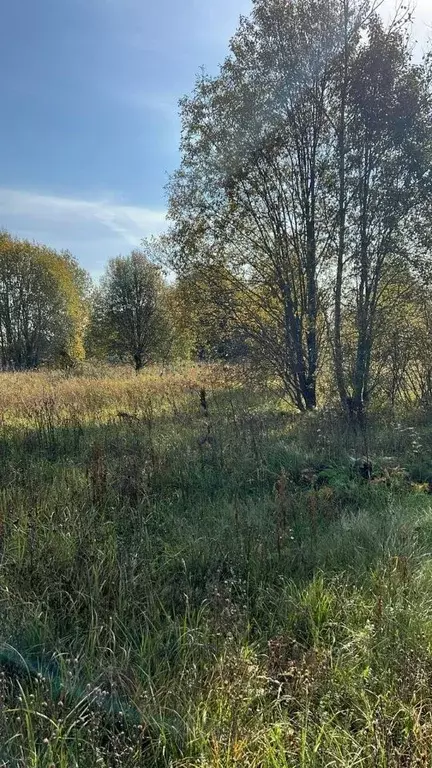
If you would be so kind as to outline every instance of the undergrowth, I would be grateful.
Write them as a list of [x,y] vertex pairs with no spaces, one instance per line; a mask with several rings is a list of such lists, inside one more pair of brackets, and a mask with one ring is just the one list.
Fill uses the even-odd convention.
[[0,379],[1,426],[0,438],[0,765],[15,768],[131,767],[212,768],[284,768],[338,766],[432,766],[432,532],[432,426],[422,414],[371,418],[369,444],[372,478],[365,479],[360,472],[363,440],[332,410],[296,418],[272,392],[258,392],[238,382],[230,369],[199,366],[172,372],[150,371],[137,378],[120,371],[73,378],[53,373],[5,374]]

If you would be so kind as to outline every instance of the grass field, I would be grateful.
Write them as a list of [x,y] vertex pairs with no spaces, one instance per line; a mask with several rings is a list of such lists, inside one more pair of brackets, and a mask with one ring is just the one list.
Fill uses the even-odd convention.
[[[371,482],[362,478],[352,460],[363,453],[362,437],[354,435],[332,411],[296,417],[270,391],[264,394],[237,381],[231,369],[198,366],[171,372],[148,371],[140,377],[114,370],[73,377],[57,373],[2,374],[0,384],[0,766],[27,768],[159,767],[185,768],[410,767],[432,766],[432,497],[428,492],[432,474],[432,420],[414,411],[398,422],[389,416],[371,421],[369,442],[374,474]],[[207,414],[201,404],[206,390]]]

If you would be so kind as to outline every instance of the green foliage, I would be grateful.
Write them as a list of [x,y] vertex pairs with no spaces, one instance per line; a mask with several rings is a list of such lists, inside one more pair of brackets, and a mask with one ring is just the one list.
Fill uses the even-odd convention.
[[132,361],[137,372],[153,360],[167,359],[170,355],[173,342],[173,332],[168,314],[168,296],[160,270],[148,257],[144,251],[133,251],[128,257],[116,257],[109,262],[99,288],[93,292],[91,319],[87,335],[87,345],[90,352],[101,357],[109,355],[120,360]]
[[231,314],[227,310],[227,304],[235,305],[241,299],[233,292],[230,275],[221,270],[216,278],[216,268],[213,267],[213,281],[208,281],[206,273],[197,269],[186,275],[179,275],[174,288],[174,293],[179,311],[178,315],[177,326],[184,329],[189,338],[189,345],[195,356],[209,360],[222,359],[234,361],[246,356],[250,355],[250,348],[246,341],[246,335],[240,332]]
[[0,349],[2,367],[31,368],[43,363],[64,363],[82,359],[84,355],[83,336],[86,319],[86,306],[85,302],[88,285],[87,276],[68,252],[58,253],[44,246],[15,238],[3,231],[0,235]]

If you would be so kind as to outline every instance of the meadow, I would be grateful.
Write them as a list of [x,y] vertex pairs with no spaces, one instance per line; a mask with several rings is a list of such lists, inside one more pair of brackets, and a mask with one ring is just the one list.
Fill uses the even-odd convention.
[[364,440],[331,408],[300,416],[290,411],[275,391],[256,388],[228,367],[196,365],[169,371],[151,369],[137,376],[127,370],[106,368],[74,375],[59,372],[7,373],[0,375],[0,766],[7,768],[237,768],[412,767],[432,764],[432,419],[419,409],[370,415],[368,443],[373,477],[365,479],[356,462],[364,453]]

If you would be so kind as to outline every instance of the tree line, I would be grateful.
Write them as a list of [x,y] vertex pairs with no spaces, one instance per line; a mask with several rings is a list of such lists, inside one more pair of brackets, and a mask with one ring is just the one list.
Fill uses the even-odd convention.
[[[360,419],[369,401],[432,398],[430,259],[432,168],[432,59],[428,53],[420,61],[409,40],[410,14],[402,6],[389,25],[382,22],[377,5],[363,0],[254,0],[251,16],[242,18],[226,59],[216,76],[200,75],[192,95],[181,99],[181,165],[168,184],[170,229],[162,238],[147,241],[129,256],[111,259],[99,286],[92,288],[88,277],[71,256],[3,234],[0,240],[0,350],[2,366],[28,367],[83,358],[84,354],[111,360],[130,360],[138,372],[151,361],[185,357],[248,360],[251,370],[280,382],[284,395],[301,411],[312,409],[329,397],[337,397],[349,416]],[[176,277],[166,281],[163,267]]]
[[159,266],[152,262],[149,250],[137,250],[125,257],[120,256],[109,261],[100,285],[94,286],[89,275],[68,251],[58,252],[44,245],[15,237],[3,230],[0,234],[0,362],[3,370],[19,370],[36,368],[42,365],[69,367],[89,356],[114,361],[131,361],[138,372],[153,359],[158,360],[180,354],[172,319],[173,302],[169,286],[165,283]]

